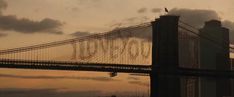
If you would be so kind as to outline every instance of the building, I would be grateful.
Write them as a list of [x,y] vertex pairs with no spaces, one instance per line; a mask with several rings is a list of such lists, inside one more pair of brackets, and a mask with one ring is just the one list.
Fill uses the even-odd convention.
[[[234,97],[234,79],[231,79],[231,97]],[[230,61],[231,65],[231,70],[234,70],[234,59],[230,59],[231,63]]]
[[[199,49],[199,40],[197,36],[193,35],[188,32],[185,31],[181,29],[178,33],[179,43],[179,66],[185,68],[199,68],[199,57],[198,53]],[[198,84],[198,78],[196,77],[181,77],[181,97],[198,97],[198,91],[199,93]]]
[[[203,28],[199,30],[199,33],[201,37],[200,40],[200,69],[204,69],[221,70],[230,70],[229,50],[229,30],[226,28],[222,27],[222,25],[220,21],[215,20],[211,20],[211,21],[206,22]],[[230,96],[231,94],[231,83],[230,79],[223,79],[205,78],[200,78],[199,83],[200,93],[200,97],[219,97]]]
[[185,68],[199,68],[199,57],[198,53],[199,49],[199,38],[197,36],[189,34],[189,32],[179,31],[178,37],[179,39],[179,44],[178,42],[179,48],[179,66]]

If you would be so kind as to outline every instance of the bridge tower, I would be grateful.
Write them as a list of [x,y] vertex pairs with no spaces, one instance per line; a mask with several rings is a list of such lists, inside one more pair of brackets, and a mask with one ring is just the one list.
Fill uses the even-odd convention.
[[179,65],[178,59],[179,61],[178,48],[178,26],[179,16],[168,15],[164,15],[152,22],[153,36],[152,63],[152,71],[150,75],[150,80],[151,84],[150,89],[151,87],[151,97],[179,97],[181,96],[180,87],[180,79],[179,77],[167,75],[167,74],[176,73]]

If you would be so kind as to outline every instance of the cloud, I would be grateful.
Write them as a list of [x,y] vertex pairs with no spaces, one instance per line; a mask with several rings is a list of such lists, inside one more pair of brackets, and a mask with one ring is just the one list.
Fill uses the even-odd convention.
[[151,11],[153,13],[157,13],[161,12],[162,9],[160,8],[152,8]]
[[141,8],[136,12],[141,13],[145,13],[147,10],[148,9],[144,7],[142,8]]
[[1,89],[0,90],[0,96],[3,97],[91,97],[98,96],[102,95],[101,91],[90,91],[92,90],[88,91],[59,91],[59,89],[32,89],[16,88],[3,88]]
[[4,74],[0,74],[0,77],[13,78],[28,79],[56,79],[54,80],[59,79],[66,79],[81,80],[88,80],[103,81],[107,82],[110,81],[118,81],[120,80],[115,80],[111,78],[107,77],[88,77],[74,76],[28,76],[18,75]]
[[[144,22],[149,19],[146,17],[134,17],[126,19],[125,18],[125,23],[124,21],[122,22],[111,24],[110,26],[114,28],[114,29],[108,32],[109,35],[113,35],[116,38],[133,37],[143,39],[147,41],[151,41],[152,37],[152,28],[151,26],[142,24],[141,22],[144,20]],[[128,26],[131,25],[136,25],[136,24],[139,26]]]
[[116,28],[121,28],[126,27],[126,28],[130,26],[137,25],[144,23],[151,20],[150,19],[150,18],[146,16],[141,16],[139,17],[134,17],[126,18],[122,20],[117,22],[113,22],[110,24],[108,25],[111,27],[115,29]]
[[2,10],[6,9],[7,7],[7,2],[3,0],[0,0],[0,30],[7,31],[14,31],[24,33],[47,33],[58,34],[62,34],[61,30],[60,32],[60,27],[64,24],[59,21],[48,18],[43,19],[40,21],[35,21],[25,18],[17,18],[17,16],[13,15],[2,15]]
[[215,12],[217,11],[210,10],[194,9],[179,9],[175,8],[171,10],[170,9],[169,14],[174,15],[178,15],[180,16],[180,20],[188,23],[196,27],[200,28],[205,24],[203,23],[212,19],[219,19],[219,17],[217,13]]
[[78,31],[76,32],[71,34],[72,36],[81,37],[79,36],[84,36],[91,35],[91,33],[89,32],[85,32]]
[[[192,9],[181,9],[175,8],[169,11],[170,16],[171,15],[178,15],[180,16],[180,20],[189,24],[193,26],[198,29],[202,28],[204,26],[205,22],[214,19],[218,19],[219,21],[219,16],[217,12],[213,10]],[[126,25],[134,25],[138,23],[138,24],[140,23],[139,20],[142,22],[142,21],[146,21],[148,20],[141,17],[131,17],[133,18],[128,18],[123,21],[118,23],[112,24],[112,27],[115,27],[119,29],[119,30],[124,29],[132,29],[127,32],[131,33],[130,32],[134,34],[131,36],[135,36],[139,38],[146,39],[150,41],[151,41],[152,37],[152,32],[151,27],[145,28],[145,30],[142,30],[135,28],[123,26]],[[223,26],[229,28],[230,30],[230,42],[233,43],[234,43],[234,22],[227,20],[223,21],[222,22]],[[162,10],[159,8],[154,8],[150,11],[159,12]],[[140,8],[141,12],[145,12],[143,11],[148,9],[142,8]],[[116,32],[116,29],[115,31],[112,32]]]
[[24,33],[28,33],[43,32],[51,33],[56,34],[61,34],[61,33],[58,29],[61,25],[62,27],[62,23],[56,20],[51,19],[47,18],[44,19],[40,21],[33,21],[25,18],[21,19],[19,19],[15,16],[10,15],[8,16],[0,16],[0,29],[3,30],[11,30]]
[[[217,12],[213,10],[209,10],[193,9],[179,9],[175,8],[171,10],[170,9],[169,14],[174,15],[178,15],[180,16],[180,20],[189,24],[197,28],[198,28],[198,29],[203,27],[205,22],[210,20],[215,19],[219,20],[219,16]],[[230,29],[230,42],[233,43],[234,43],[234,22],[227,20],[223,21],[222,20],[222,25],[227,28]]]

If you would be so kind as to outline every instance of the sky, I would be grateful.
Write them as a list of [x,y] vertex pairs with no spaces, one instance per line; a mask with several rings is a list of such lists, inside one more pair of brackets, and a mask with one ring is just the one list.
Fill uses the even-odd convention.
[[[44,43],[60,40],[69,39],[80,35],[80,33],[101,33],[112,30],[117,27],[133,25],[152,21],[161,15],[165,15],[164,9],[165,7],[170,10],[169,14],[180,14],[182,20],[189,23],[197,28],[202,27],[204,21],[211,19],[219,19],[225,26],[230,28],[231,41],[234,41],[234,24],[234,12],[233,14],[234,6],[231,4],[234,4],[234,0],[0,0],[0,49],[12,48]],[[101,93],[126,92],[135,92],[141,90],[141,92],[148,93],[149,77],[140,77],[130,76],[126,74],[121,74],[115,78],[109,78],[108,73],[80,72],[54,71],[38,71],[26,70],[2,69],[0,71],[0,97],[2,92],[11,92],[17,95],[17,91],[29,93],[35,91],[41,91],[38,93],[44,93],[46,97],[50,94],[59,94],[64,96],[60,97],[68,97],[64,95],[77,95],[80,94],[85,95],[90,93],[97,94]],[[7,95],[10,97],[14,97],[16,95]],[[98,75],[94,77],[93,75]],[[79,94],[73,92],[75,91]]]
[[[230,22],[224,23],[228,26],[234,28],[234,14],[232,11],[234,8],[231,4],[233,4],[234,2],[233,0],[224,0],[226,1],[214,0],[205,1],[199,0],[138,0],[58,0],[38,0],[34,1],[28,0],[0,0],[5,2],[5,6],[1,7],[2,20],[12,23],[7,27],[6,25],[1,27],[1,31],[0,36],[9,36],[7,37],[2,37],[3,41],[7,40],[16,41],[22,41],[24,37],[25,42],[32,40],[31,38],[36,39],[36,42],[41,42],[54,41],[63,38],[68,37],[64,35],[80,32],[90,32],[94,33],[96,32],[100,33],[105,32],[120,26],[132,25],[147,22],[152,21],[160,15],[167,14],[163,11],[165,7],[171,10],[177,8],[180,12],[183,9],[188,9],[190,12],[195,10],[212,11],[216,13],[216,16],[212,17],[208,17],[207,19],[215,18],[219,19],[223,21],[227,20]],[[190,22],[188,18],[196,17],[193,15],[187,15],[185,22]],[[207,12],[202,12],[201,17],[205,13]],[[201,26],[204,22],[199,22]],[[199,17],[198,20],[192,20],[195,21],[199,21],[200,19]],[[31,22],[31,27],[27,28],[30,24]],[[45,39],[41,39],[41,37],[45,37]],[[31,43],[25,43],[29,45]],[[12,25],[17,24],[19,25]]]
[[[149,20],[152,20],[159,15],[165,14],[163,9],[166,7],[169,9],[178,8],[201,9],[204,10],[213,10],[217,12],[222,20],[229,20],[234,21],[234,14],[231,12],[234,7],[230,4],[233,4],[234,0],[227,0],[223,1],[217,0],[206,1],[194,0],[172,0],[174,1],[168,0],[127,0],[58,0],[36,0],[38,1],[22,0],[18,1],[14,0],[6,0],[8,5],[6,9],[4,9],[3,14],[6,15],[15,15],[19,18],[27,18],[27,19],[40,21],[46,18],[50,18],[56,20],[57,20],[63,24],[62,29],[63,33],[72,33],[78,31],[83,31],[100,32],[104,31],[109,30],[113,24],[120,23],[130,18],[149,18]],[[152,12],[155,8],[156,12]],[[143,22],[142,20],[137,22]]]

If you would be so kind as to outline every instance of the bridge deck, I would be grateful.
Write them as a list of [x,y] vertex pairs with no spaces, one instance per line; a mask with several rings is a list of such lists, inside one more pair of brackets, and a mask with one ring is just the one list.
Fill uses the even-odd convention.
[[[59,61],[46,61],[40,60],[42,61],[34,60],[18,60],[4,59],[0,59],[0,68],[9,68],[28,69],[32,69],[51,70],[64,70],[83,71],[88,71],[105,72],[109,72],[128,73],[135,73],[150,74],[151,70],[151,66],[149,65],[136,65],[120,64],[116,64],[96,63],[83,63],[79,62]],[[191,76],[200,77],[210,77],[229,78],[234,78],[234,71],[211,70],[199,69],[179,68],[175,71],[168,71],[160,69],[160,67],[158,67],[157,72],[158,74],[165,75]]]
[[85,63],[75,62],[57,61],[47,61],[29,60],[14,60],[4,59],[0,59],[0,68],[11,68],[28,69],[37,69],[54,70],[72,70],[77,71],[75,70],[84,71],[90,71],[107,72],[112,72],[129,73],[146,73],[146,74],[150,73],[151,69],[151,66],[147,65],[136,65],[118,64],[114,64],[96,63]]

